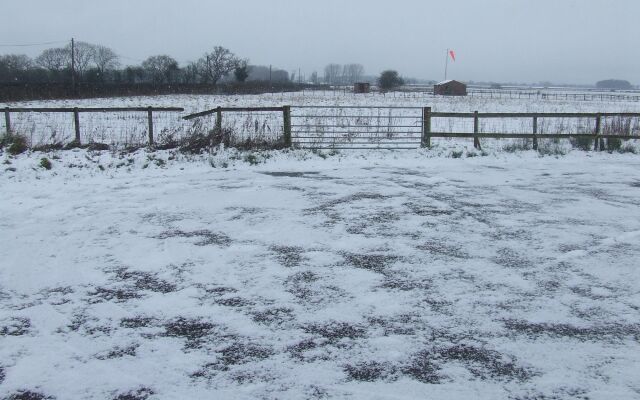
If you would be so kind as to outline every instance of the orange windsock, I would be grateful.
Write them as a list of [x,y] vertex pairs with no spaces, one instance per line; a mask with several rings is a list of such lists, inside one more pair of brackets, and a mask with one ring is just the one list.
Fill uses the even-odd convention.
[[449,53],[453,61],[457,61],[456,60],[455,52],[452,50],[450,50]]

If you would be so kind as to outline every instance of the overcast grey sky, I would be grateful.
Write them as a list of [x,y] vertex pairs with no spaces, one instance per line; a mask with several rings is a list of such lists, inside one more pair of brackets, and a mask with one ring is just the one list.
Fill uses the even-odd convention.
[[[0,14],[0,44],[37,43],[71,38],[110,46],[125,58],[123,63],[132,64],[154,54],[169,54],[182,63],[197,59],[215,45],[225,46],[255,64],[271,64],[291,71],[298,68],[308,74],[315,70],[320,73],[328,62],[364,64],[367,74],[376,74],[391,67],[406,76],[442,80],[446,48],[456,49],[457,62],[450,65],[449,77],[462,80],[488,81],[592,83],[600,79],[621,78],[640,85],[640,0],[634,0],[367,0],[325,0],[312,2],[303,0],[247,0],[243,1],[191,0],[22,0],[3,2]],[[24,53],[35,57],[44,47],[27,47],[15,48],[2,46],[0,53]]]

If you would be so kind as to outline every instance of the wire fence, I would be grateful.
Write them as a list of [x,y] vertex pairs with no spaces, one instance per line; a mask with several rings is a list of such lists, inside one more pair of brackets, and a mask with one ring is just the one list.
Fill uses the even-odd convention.
[[[536,101],[594,102],[640,102],[640,92],[634,91],[573,90],[539,89],[503,89],[467,88],[467,97],[473,98],[496,99],[516,99]],[[410,99],[426,99],[441,98],[442,96],[434,94],[433,88],[429,86],[416,87],[408,86],[385,92],[374,89],[365,93],[355,93],[352,86],[337,86],[328,88],[316,89],[307,89],[296,92],[273,93],[266,95],[277,101],[284,102],[288,99],[313,97],[319,94],[326,98],[373,98]]]
[[182,117],[183,108],[174,107],[90,108],[5,108],[2,128],[9,134],[23,135],[31,148],[93,143],[105,144],[112,148],[140,147],[146,145],[175,147],[194,137],[211,138],[207,143],[218,143],[243,148],[262,148],[293,147],[305,149],[405,149],[431,146],[439,140],[448,142],[472,139],[475,147],[481,148],[480,139],[513,140],[529,140],[535,149],[538,139],[566,139],[592,141],[595,149],[600,139],[627,140],[640,138],[640,113],[523,113],[433,112],[430,107],[389,106],[352,106],[218,107]]
[[26,138],[30,147],[35,148],[43,146],[59,146],[71,143],[79,144],[86,143],[100,143],[112,146],[141,146],[145,144],[153,144],[158,139],[163,140],[166,135],[179,136],[185,136],[185,127],[178,112],[183,112],[183,108],[117,108],[4,108],[4,130],[7,135],[19,135]]
[[353,106],[326,106],[320,107],[306,106],[294,106],[292,116],[292,137],[293,145],[297,147],[328,148],[334,149],[392,148],[396,149],[405,148],[414,148],[420,145],[423,124],[421,107],[397,107],[387,106],[375,107]]

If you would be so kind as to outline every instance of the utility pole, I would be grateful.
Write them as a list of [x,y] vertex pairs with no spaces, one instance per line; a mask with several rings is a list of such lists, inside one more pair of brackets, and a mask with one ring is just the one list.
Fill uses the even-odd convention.
[[208,53],[206,56],[206,69],[205,73],[207,74],[205,79],[206,79],[207,83],[210,75],[211,75],[210,73],[211,69],[210,64],[210,57]]
[[75,60],[75,45],[74,38],[72,38],[71,41],[71,74],[72,86],[73,94],[75,95],[77,91],[76,88],[76,81]]

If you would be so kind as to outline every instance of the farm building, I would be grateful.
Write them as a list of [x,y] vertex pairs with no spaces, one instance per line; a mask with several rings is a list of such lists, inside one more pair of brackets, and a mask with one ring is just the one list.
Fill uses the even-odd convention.
[[467,96],[467,87],[465,84],[455,80],[447,80],[434,85],[434,95],[457,96]]
[[370,91],[370,83],[366,82],[358,82],[354,84],[354,93],[369,93]]

